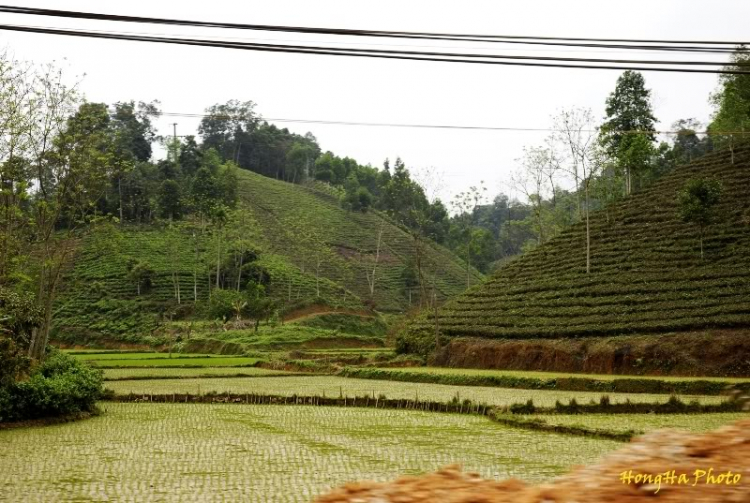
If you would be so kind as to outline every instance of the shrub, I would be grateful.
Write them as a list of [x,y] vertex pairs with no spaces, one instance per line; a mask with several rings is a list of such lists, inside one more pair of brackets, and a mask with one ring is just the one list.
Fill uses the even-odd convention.
[[45,362],[34,370],[28,380],[11,384],[0,389],[0,421],[13,421],[57,416],[91,411],[95,410],[95,402],[103,395],[103,375],[101,370],[94,369],[68,355],[56,351],[49,355]]
[[211,298],[209,302],[209,314],[211,318],[218,319],[222,319],[226,320],[231,319],[235,316],[235,303],[242,302],[246,300],[245,296],[241,293],[234,290],[229,290],[217,289],[212,291]]

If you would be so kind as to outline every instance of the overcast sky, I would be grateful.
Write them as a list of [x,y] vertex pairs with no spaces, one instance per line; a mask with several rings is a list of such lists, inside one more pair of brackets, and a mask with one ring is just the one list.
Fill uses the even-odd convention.
[[[67,58],[65,65],[71,77],[85,73],[81,87],[90,101],[160,100],[164,112],[201,113],[210,105],[233,99],[254,101],[265,118],[543,128],[550,126],[550,116],[560,109],[574,106],[591,107],[598,118],[603,118],[605,97],[613,90],[619,71],[550,69],[269,53],[116,41],[96,41],[58,36],[0,32],[1,41],[21,59],[42,62]],[[103,13],[266,24],[365,29],[549,36],[707,40],[749,40],[750,1],[631,0],[627,2],[554,0],[492,1],[381,0],[377,2],[333,1],[149,1],[107,2],[88,0],[11,1],[13,5],[99,12]],[[546,133],[437,130],[297,124],[278,124],[300,134],[312,131],[323,149],[377,166],[399,155],[415,173],[430,167],[443,175],[443,200],[484,180],[491,194],[509,191],[506,185],[524,146],[540,145]],[[716,88],[717,75],[644,72],[660,128],[667,129],[676,119],[694,117],[704,122],[710,118],[709,93]],[[168,28],[52,19],[0,14],[3,23],[240,38],[244,40],[332,41],[305,35]],[[160,133],[171,134],[171,122],[178,122],[178,135],[195,134],[198,119],[163,117],[159,122]],[[605,57],[674,57],[661,53],[649,54],[600,50],[593,55]],[[502,47],[504,53],[558,55],[549,49],[520,50]],[[445,46],[450,42],[422,42],[410,45]],[[380,44],[397,45],[405,42],[383,40]],[[479,44],[465,44],[479,51]]]

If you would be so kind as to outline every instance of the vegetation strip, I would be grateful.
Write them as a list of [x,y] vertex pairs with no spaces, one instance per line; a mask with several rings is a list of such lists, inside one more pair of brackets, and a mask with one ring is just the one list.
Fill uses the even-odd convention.
[[503,375],[438,374],[434,373],[379,369],[346,367],[337,374],[342,377],[409,382],[472,386],[482,386],[518,389],[631,393],[701,395],[720,395],[726,392],[728,387],[733,387],[750,393],[750,383],[733,383],[721,381],[695,380],[682,381],[630,378],[623,378],[608,380],[601,380],[589,378],[571,378],[565,377],[549,379]]
[[493,421],[511,427],[535,431],[539,431],[569,435],[600,438],[618,441],[627,442],[631,440],[638,433],[632,430],[620,431],[614,431],[575,425],[568,425],[550,424],[541,419],[528,419],[516,417],[506,414],[499,414],[493,411],[487,416]]
[[105,377],[104,382],[115,381],[127,381],[148,380],[171,379],[195,379],[218,378],[243,378],[288,377],[293,377],[309,375],[305,373],[284,372],[276,374],[271,373],[267,374],[245,374],[241,373],[229,374],[207,374],[185,375],[149,375],[137,376]]
[[603,396],[598,403],[580,404],[573,398],[567,405],[559,402],[553,407],[536,407],[531,399],[525,404],[513,404],[507,410],[512,414],[643,414],[696,414],[734,412],[741,412],[748,409],[746,400],[729,400],[716,404],[703,404],[696,402],[686,403],[675,397],[664,403],[636,403],[627,401],[623,403],[611,403],[609,397]]
[[482,403],[475,403],[468,399],[461,401],[456,400],[449,402],[403,399],[389,399],[382,395],[352,397],[342,396],[337,397],[260,394],[252,393],[217,393],[195,394],[187,393],[153,394],[130,393],[126,395],[110,393],[105,399],[117,402],[182,403],[224,403],[247,404],[300,405],[352,407],[365,407],[391,409],[400,409],[467,414],[487,415],[493,407]]

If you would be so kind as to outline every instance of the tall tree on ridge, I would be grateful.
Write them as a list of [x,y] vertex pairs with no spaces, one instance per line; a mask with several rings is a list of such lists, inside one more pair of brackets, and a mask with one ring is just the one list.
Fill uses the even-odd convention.
[[[742,74],[722,74],[719,79],[719,89],[711,95],[710,100],[716,109],[707,130],[713,137],[714,144],[720,147],[729,147],[732,152],[732,162],[734,162],[734,148],[736,144],[750,141],[750,135],[746,134],[750,129],[750,75]],[[726,68],[730,70],[747,70],[747,65],[750,65],[750,54],[745,46],[738,46]],[[735,132],[739,134],[727,134]]]
[[601,142],[607,154],[616,161],[617,166],[625,173],[625,194],[631,194],[633,187],[633,179],[638,177],[646,170],[652,154],[655,138],[654,117],[650,100],[650,90],[646,89],[644,79],[641,73],[635,71],[627,70],[618,78],[615,90],[606,100],[606,120],[601,127]]

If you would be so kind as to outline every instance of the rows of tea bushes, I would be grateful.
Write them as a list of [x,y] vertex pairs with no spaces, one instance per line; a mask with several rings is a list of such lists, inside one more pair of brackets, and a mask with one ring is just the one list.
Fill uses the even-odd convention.
[[[290,222],[301,222],[304,230],[321,237],[337,257],[332,260],[324,260],[321,264],[321,273],[326,277],[350,290],[363,299],[370,299],[367,274],[372,272],[377,247],[379,231],[383,231],[377,268],[374,301],[380,310],[400,311],[409,306],[409,297],[404,285],[403,270],[416,259],[413,240],[405,230],[384,219],[382,215],[373,211],[366,213],[344,210],[333,196],[315,188],[283,183],[249,172],[241,172],[239,192],[242,203],[252,210],[253,218],[260,224],[271,251],[298,266],[310,269],[310,257],[297,252],[301,247],[299,232]],[[466,288],[466,265],[448,250],[433,243],[425,243],[422,260],[425,276],[436,277],[436,289],[439,297],[444,298],[457,295]],[[479,283],[483,275],[472,269],[472,283]],[[415,290],[412,303],[418,303]]]
[[[264,269],[271,278],[266,292],[278,301],[283,311],[293,311],[313,304],[360,310],[371,300],[380,311],[403,311],[419,302],[415,286],[411,299],[404,279],[405,269],[414,264],[414,242],[408,233],[378,213],[349,212],[341,208],[337,200],[319,190],[278,181],[242,170],[239,174],[239,209],[247,226],[253,228],[245,238],[259,255],[256,265]],[[211,226],[204,228],[198,221],[168,231],[166,224],[143,225],[101,226],[80,240],[73,260],[65,272],[54,318],[57,329],[54,339],[71,343],[92,340],[99,334],[114,336],[121,341],[158,344],[144,339],[157,328],[159,319],[176,301],[175,281],[179,286],[182,306],[177,309],[189,315],[196,291],[199,302],[207,300],[215,254]],[[466,265],[446,248],[425,241],[421,260],[425,276],[436,278],[437,296],[445,298],[461,293],[466,287]],[[129,266],[138,261],[147,263],[153,270],[152,284],[139,293],[135,282],[128,277]],[[372,273],[381,230],[382,236],[378,260],[374,296],[370,295],[367,275]],[[473,283],[481,281],[482,275],[471,268]]]
[[[586,273],[585,224],[574,225],[557,237],[497,271],[490,280],[447,303],[439,314],[439,330],[443,336],[469,336],[489,338],[551,338],[658,333],[724,327],[750,327],[750,149],[736,151],[733,165],[728,152],[719,152],[677,169],[651,186],[618,203],[591,214],[591,273]],[[724,193],[716,211],[716,222],[705,230],[704,245],[705,258],[701,260],[698,227],[682,221],[678,216],[677,194],[689,178],[713,177],[722,183]],[[434,319],[430,316],[418,320],[401,340],[402,350],[422,350],[434,339]]]

